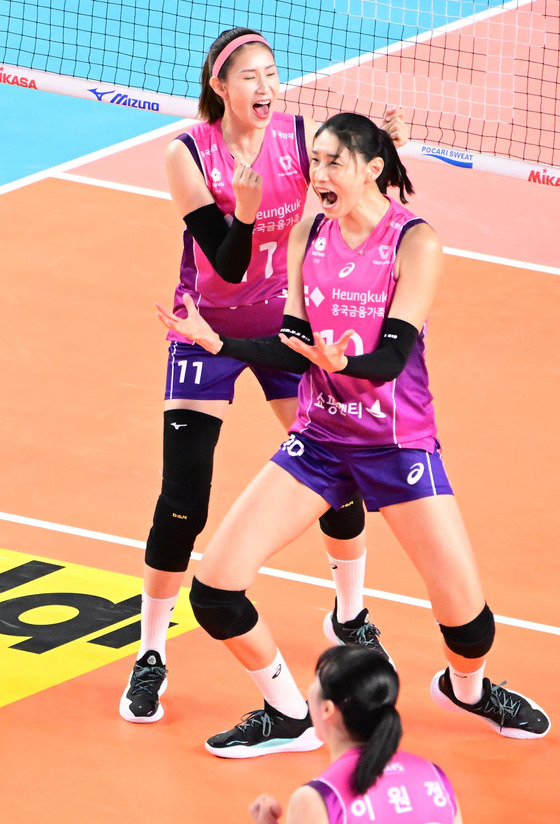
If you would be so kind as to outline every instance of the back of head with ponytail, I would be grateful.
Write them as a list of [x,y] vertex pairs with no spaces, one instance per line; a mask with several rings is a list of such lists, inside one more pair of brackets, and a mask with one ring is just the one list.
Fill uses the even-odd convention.
[[401,161],[393,141],[389,134],[375,125],[368,117],[355,113],[346,112],[335,115],[327,120],[318,130],[315,137],[327,130],[333,133],[337,138],[341,146],[347,148],[352,156],[361,155],[367,163],[376,157],[381,157],[384,162],[384,167],[376,182],[381,192],[385,194],[388,186],[393,186],[399,188],[401,203],[407,203],[405,192],[410,195],[414,193],[413,186]]
[[328,649],[319,658],[316,669],[323,698],[332,701],[339,710],[348,733],[361,747],[361,754],[352,778],[353,789],[357,795],[364,795],[382,774],[385,767],[397,750],[402,736],[402,729],[400,716],[395,706],[399,688],[399,679],[392,665],[377,653],[365,647],[355,646],[341,646]]

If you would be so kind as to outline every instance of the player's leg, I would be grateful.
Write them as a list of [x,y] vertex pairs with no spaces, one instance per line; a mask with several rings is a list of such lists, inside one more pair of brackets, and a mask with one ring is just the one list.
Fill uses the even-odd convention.
[[211,360],[206,352],[187,345],[173,344],[170,348],[164,417],[162,485],[146,547],[141,618],[141,641],[136,663],[120,703],[120,714],[126,720],[138,723],[149,723],[159,720],[163,714],[160,698],[167,686],[166,654],[165,647],[170,620],[195,541],[206,523],[212,477],[214,452],[223,419],[230,403],[235,379],[243,367],[230,359]]
[[283,751],[302,751],[317,748],[320,744],[313,732],[306,702],[295,682],[266,624],[246,595],[260,568],[271,556],[300,535],[324,512],[328,505],[321,496],[271,461],[258,475],[235,503],[208,544],[192,585],[191,602],[195,616],[202,627],[214,638],[222,640],[246,670],[264,695],[264,709],[248,713],[238,725],[209,739],[206,746],[215,755],[230,758],[243,758]]
[[[357,493],[338,510],[331,507],[319,520],[323,541],[335,586],[336,595],[334,609],[325,616],[324,631],[327,639],[335,644],[365,645],[378,651],[390,660],[379,640],[380,631],[370,620],[368,611],[364,604],[364,585],[366,564],[365,515],[361,495]],[[297,398],[272,398],[270,400],[271,408],[288,431],[295,419],[298,405]],[[264,385],[265,392],[272,392],[271,387]]]
[[449,493],[384,507],[382,512],[391,529],[413,562],[425,582],[435,617],[442,631],[448,667],[434,677],[431,690],[434,700],[441,706],[481,717],[503,736],[518,738],[541,737],[549,731],[550,723],[544,711],[530,699],[492,683],[484,674],[485,660],[494,640],[494,618],[485,600],[475,559],[463,521],[454,497]]

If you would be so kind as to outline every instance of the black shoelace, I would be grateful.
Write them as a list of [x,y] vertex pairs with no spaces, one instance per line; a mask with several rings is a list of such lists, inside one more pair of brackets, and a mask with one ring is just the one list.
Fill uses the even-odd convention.
[[351,638],[356,640],[359,645],[368,646],[372,645],[376,647],[380,646],[378,639],[382,632],[374,625],[370,622],[348,632]]
[[241,729],[248,726],[261,725],[264,737],[269,737],[272,730],[273,719],[271,717],[263,708],[259,710],[251,711],[243,716],[240,723],[236,726]]
[[[500,721],[500,728],[503,728],[506,720],[515,718],[521,707],[521,700],[512,697],[511,693],[501,688],[508,682],[504,681],[497,685],[492,684],[490,696],[482,711],[486,713],[498,714]],[[525,725],[528,722],[520,722]]]
[[162,682],[166,675],[167,671],[164,667],[152,666],[147,666],[141,668],[134,673],[131,685],[131,689],[133,694],[141,691],[145,691],[150,693],[157,692]]

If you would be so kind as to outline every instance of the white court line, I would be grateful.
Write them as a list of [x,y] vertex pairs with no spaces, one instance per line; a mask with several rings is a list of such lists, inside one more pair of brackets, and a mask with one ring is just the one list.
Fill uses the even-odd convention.
[[[560,275],[560,268],[527,262],[447,247],[443,247],[444,253],[453,256],[499,264],[515,268],[555,275]],[[103,180],[69,173],[63,171],[54,173],[50,176],[55,178],[90,185],[127,192],[135,194],[171,200],[170,194],[166,192]]]
[[[77,536],[145,550],[145,542],[104,533],[7,513],[0,512],[0,520]],[[259,573],[267,576],[326,588],[334,589],[334,583],[330,580],[266,567],[262,567]],[[364,594],[384,600],[430,609],[431,601],[364,587]],[[503,624],[545,633],[560,636],[560,627],[503,616],[494,615],[496,622]],[[193,552],[192,558],[199,561],[202,557],[201,553]]]
[[60,172],[52,175],[55,178],[88,185],[98,186],[104,188],[127,192],[133,194],[142,195],[164,199],[171,200],[171,195],[167,192],[126,184],[74,174],[67,172]]
[[495,256],[447,247],[443,247],[444,253],[453,256],[457,256],[470,259],[500,264],[514,268],[518,268],[555,275],[560,275],[560,268],[531,263]]

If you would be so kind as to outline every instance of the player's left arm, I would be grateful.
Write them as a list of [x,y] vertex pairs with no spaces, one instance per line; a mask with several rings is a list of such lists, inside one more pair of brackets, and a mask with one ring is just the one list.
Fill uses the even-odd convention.
[[443,270],[443,252],[441,243],[435,231],[427,223],[420,223],[408,230],[404,236],[400,245],[395,264],[395,273],[397,284],[388,314],[388,318],[398,318],[411,324],[420,332],[423,327],[432,305]]
[[399,376],[404,369],[431,307],[443,269],[443,254],[440,241],[433,229],[426,224],[419,224],[409,229],[402,240],[395,265],[395,274],[398,280],[389,312],[384,324],[380,343],[375,351],[360,356],[347,356],[345,352],[354,331],[348,329],[335,343],[327,344],[315,333],[315,347],[310,347],[296,339],[284,342],[297,352],[304,355],[325,370],[381,383],[393,380]]

